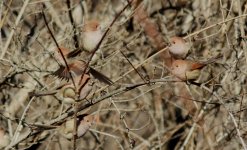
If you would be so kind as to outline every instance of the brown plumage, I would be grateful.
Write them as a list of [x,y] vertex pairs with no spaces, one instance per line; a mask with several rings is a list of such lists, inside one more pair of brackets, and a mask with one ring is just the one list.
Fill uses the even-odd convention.
[[80,54],[83,50],[88,52],[92,52],[100,41],[103,35],[103,31],[102,31],[100,23],[96,20],[91,20],[87,22],[86,22],[84,26],[82,28],[82,47],[79,48],[73,51],[68,54],[68,58],[76,57],[76,56]]
[[209,59],[208,61],[204,62],[198,62],[190,60],[184,60],[180,59],[174,60],[172,61],[171,72],[172,74],[182,80],[194,80],[198,78],[200,74],[201,69],[207,65],[214,62],[219,58],[222,56],[217,56],[217,57]]
[[188,53],[190,48],[189,45],[189,43],[185,43],[187,42],[181,37],[175,37],[177,36],[173,37],[170,40],[171,44],[168,48],[169,51],[171,55],[175,58],[177,58],[184,59]]
[[[68,66],[70,70],[73,77],[76,77],[82,75],[86,66],[86,63],[83,61],[79,60],[65,59],[67,60]],[[62,79],[69,80],[70,78],[69,70],[68,69],[64,64],[62,57],[61,59],[61,54],[60,57],[58,54],[54,56],[59,60],[59,62],[63,65],[60,65],[58,69],[52,74],[56,76]],[[90,67],[84,72],[87,74],[91,74],[97,79],[100,81],[105,83],[109,85],[113,84],[113,82],[107,77],[101,73],[94,69]],[[68,49],[64,48],[60,48],[65,57],[66,59],[67,57],[68,53]]]

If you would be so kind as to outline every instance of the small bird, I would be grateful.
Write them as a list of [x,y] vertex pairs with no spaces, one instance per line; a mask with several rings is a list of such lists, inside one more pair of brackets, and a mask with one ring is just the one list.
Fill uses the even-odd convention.
[[206,64],[202,64],[188,60],[184,60],[180,59],[178,60],[174,60],[172,63],[171,69],[171,73],[180,79],[184,81],[187,80],[192,80],[198,78],[200,74],[200,69],[202,69],[205,65]]
[[[99,122],[99,120],[98,116],[94,115],[83,114],[83,115],[78,116],[77,125],[78,125],[77,132],[77,138],[79,138],[81,137],[89,130],[91,126],[98,122]],[[62,124],[58,131],[59,131],[59,133],[69,140],[73,138],[74,121],[73,119],[67,121],[63,124]]]
[[82,36],[83,36],[82,40],[83,48],[88,51],[91,52],[93,51],[96,46],[100,41],[103,35],[102,27],[101,27],[99,22],[96,20],[92,20],[85,24],[85,25],[82,30]]
[[198,62],[190,60],[181,60],[183,59],[172,60],[171,71],[172,74],[178,78],[183,81],[189,80],[193,80],[197,79],[200,75],[201,69],[207,65],[216,61],[220,56],[217,56],[217,57],[209,59],[208,61],[204,62]]
[[73,51],[68,54],[68,58],[74,57],[80,54],[82,51],[81,49],[85,50],[86,51],[91,52],[95,49],[97,45],[100,41],[104,33],[101,24],[96,20],[91,20],[86,23],[85,24],[82,28],[82,47],[83,48],[79,48]]
[[180,37],[174,36],[176,37],[172,37],[170,40],[171,44],[168,48],[170,53],[174,58],[179,59],[184,59],[187,55],[189,51],[190,48],[189,43],[188,43],[181,37]]
[[76,94],[76,90],[74,86],[71,82],[66,84],[61,87],[61,89],[58,89],[58,96],[67,104],[72,104],[76,101],[78,100],[82,100],[86,98],[91,91],[94,83],[91,79],[90,81],[90,76],[86,74],[85,74],[82,80],[81,85],[77,85],[78,82],[79,84],[80,78],[81,80],[80,76],[78,76],[74,79],[76,84],[77,90],[79,90],[80,88],[79,99],[77,99]]
[[[85,62],[82,60],[74,59],[70,59],[68,58],[69,50],[66,48],[60,48],[65,58],[72,75],[74,77],[82,75],[86,66],[86,62]],[[58,53],[58,49],[55,53],[55,58],[59,61],[60,65],[59,68],[52,74],[62,79],[70,80],[70,74],[68,68],[66,67],[61,55],[61,54]],[[97,79],[100,81],[105,83],[109,85],[113,84],[113,82],[107,77],[101,73],[89,66],[85,73],[88,74],[90,73],[91,74]]]

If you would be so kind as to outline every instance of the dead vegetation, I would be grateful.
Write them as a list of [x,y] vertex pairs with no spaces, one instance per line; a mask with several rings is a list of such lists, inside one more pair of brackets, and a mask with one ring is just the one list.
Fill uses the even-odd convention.
[[[0,148],[11,149],[130,149],[240,149],[246,149],[246,89],[247,56],[246,45],[247,3],[243,0],[216,0],[212,1],[192,0],[132,0],[84,0],[55,0],[51,1],[45,0],[5,0],[0,2],[0,25],[1,29],[0,46]],[[51,75],[59,68],[59,61],[53,56],[57,48],[55,40],[60,47],[65,47],[71,51],[80,48],[82,36],[81,30],[85,22],[94,19],[99,20],[108,31],[96,53],[98,59],[94,58],[89,62],[92,53],[82,52],[81,56],[90,66],[110,78],[114,83],[110,86],[91,77],[93,87],[87,98],[76,103],[68,104],[63,101],[62,86],[68,82]],[[208,65],[202,69],[200,76],[196,81],[179,81],[170,73],[171,57],[167,49],[170,44],[169,39],[174,36],[183,37],[190,44],[190,49],[186,59],[203,62],[218,55],[223,55],[216,62]],[[82,136],[77,139],[73,138],[74,125],[69,123],[76,113],[81,122],[75,126],[81,131]],[[45,23],[42,11],[47,19],[47,25]],[[56,39],[52,39],[51,32]],[[47,26],[51,29],[50,33]]]

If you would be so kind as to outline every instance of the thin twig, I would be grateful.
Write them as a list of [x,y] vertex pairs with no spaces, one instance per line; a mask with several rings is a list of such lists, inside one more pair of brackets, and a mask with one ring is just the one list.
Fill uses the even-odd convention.
[[134,66],[127,57],[121,50],[119,50],[120,52],[125,58],[131,66],[140,77],[145,83],[146,81],[136,68]]
[[[115,17],[107,29],[104,33],[102,37],[99,42],[94,49],[91,55],[90,56],[90,57],[85,66],[85,68],[82,73],[81,78],[78,85],[81,85],[81,83],[88,67],[89,67],[89,64],[91,61],[96,52],[99,48],[101,44],[105,38],[107,34],[110,30],[113,25],[119,17],[124,11],[124,10],[128,8],[129,5],[130,7],[129,2]],[[76,140],[77,126],[76,124],[77,120],[77,112],[78,114],[77,104],[75,104],[74,122],[74,127],[73,134],[74,132],[73,141],[73,147],[75,150],[76,146]],[[79,93],[81,93],[81,89],[82,91],[83,86],[80,86],[78,92]],[[78,96],[79,98],[79,95]]]
[[[70,0],[65,1],[67,2],[67,6],[69,11],[69,15],[70,21],[73,27],[73,36],[75,47],[76,48],[80,47],[79,46],[79,42],[76,34],[76,29],[74,20],[72,14]],[[77,132],[77,113],[75,113],[74,118],[74,123],[73,138],[73,149],[76,150],[76,146]],[[76,103],[75,101],[74,106],[75,111],[77,111],[77,101]],[[84,75],[83,73],[82,77],[82,79]],[[85,87],[83,86],[82,86],[80,87]],[[79,98],[79,95],[78,96]]]
[[17,140],[19,136],[23,126],[22,125],[23,122],[26,115],[27,115],[27,111],[28,111],[30,107],[32,102],[33,102],[34,98],[33,96],[25,108],[24,112],[23,112],[20,120],[16,129],[13,137],[10,143],[5,149],[6,150],[11,148],[13,143],[15,143]]
[[237,122],[236,121],[232,113],[229,111],[220,97],[216,92],[211,90],[205,86],[203,85],[202,84],[202,88],[211,93],[216,97],[228,113],[234,125],[238,135],[240,141],[244,150],[247,150],[247,149],[246,145],[247,146],[244,141],[242,137],[239,129],[238,128]]
[[17,18],[16,19],[14,27],[11,29],[11,32],[7,40],[7,42],[6,42],[1,54],[0,59],[3,59],[4,55],[5,57],[5,53],[6,53],[10,43],[12,40],[12,38],[16,30],[16,28],[18,25],[27,6],[30,0],[25,0],[25,1],[21,9]]
[[[185,37],[183,38],[185,39],[189,38],[198,34],[209,29],[214,27],[218,25],[225,24],[223,23],[231,21],[237,19],[238,19],[242,17],[246,17],[247,15],[247,14],[243,14],[245,15],[235,17],[228,19],[223,22],[222,21],[218,23],[216,23],[210,26],[206,27],[203,29],[196,31],[193,33],[192,33]],[[154,58],[155,57],[157,56],[168,49],[168,47],[166,47],[162,49],[155,53],[151,56],[146,59],[142,62],[140,63],[133,67],[137,69],[138,68]],[[113,81],[115,83],[119,80],[121,79],[133,71],[135,70],[133,68],[131,69],[121,76]],[[99,93],[109,87],[109,85],[107,85],[103,87],[96,91],[96,93]],[[93,95],[88,96],[90,97]]]
[[247,14],[242,14],[244,15],[239,15],[239,16],[228,19],[225,20],[214,24],[204,28],[200,30],[196,31],[195,32],[190,34],[183,38],[186,39],[190,37],[194,36],[202,32],[214,27],[225,23],[230,21],[245,17],[247,16]]
[[52,32],[48,24],[48,22],[45,15],[43,9],[42,11],[42,15],[44,19],[45,23],[50,34],[53,39],[53,40],[55,43],[59,51],[60,55],[61,55],[64,62],[68,71],[69,71],[69,74],[75,89],[76,89],[76,85],[71,72],[67,62],[64,55],[63,56],[62,50],[61,50],[59,45],[55,38],[55,37]]
[[[129,5],[130,7],[129,3],[124,7],[123,8],[115,17],[107,29],[104,33],[101,39],[94,49],[87,63],[86,64],[84,71],[81,77],[81,79],[79,83],[79,85],[81,84],[83,77],[89,65],[89,64],[91,61],[94,55],[99,48],[101,44],[105,38],[107,34],[110,30],[113,25],[120,16],[128,7]],[[79,92],[81,90],[80,88]],[[131,3],[133,0],[130,2]]]
[[[4,15],[3,18],[1,18],[1,22],[0,22],[0,30],[3,27],[6,17],[8,16],[8,13],[10,9],[10,6],[11,6],[13,0],[11,0],[9,2],[8,5],[7,5],[8,7],[7,7],[7,10],[6,10]],[[3,6],[3,4],[5,2],[1,1],[2,3],[1,6]],[[2,15],[2,12],[1,12]],[[2,7],[3,8],[3,7]],[[2,10],[1,10],[2,11]]]
[[[137,83],[139,84],[134,84],[127,86],[124,87],[114,91],[108,94],[102,96],[93,100],[91,100],[91,103],[84,103],[80,104],[77,110],[79,111],[84,110],[87,108],[92,106],[104,100],[113,96],[117,96],[118,95],[134,89],[139,87],[142,86],[146,85],[146,83]],[[58,125],[62,123],[67,119],[72,116],[76,113],[72,106],[67,112],[54,119],[43,125],[45,126]],[[15,142],[10,145],[10,147],[13,147],[27,138],[31,136],[36,135],[41,132],[43,132],[39,130],[39,131],[30,132],[32,130],[25,132],[22,137]],[[158,82],[167,82],[170,80],[163,79],[159,79]],[[151,81],[150,81],[150,83],[155,83]]]
[[72,13],[70,0],[65,1],[67,2],[67,5],[69,13],[69,17],[71,24],[73,27],[73,38],[75,46],[75,48],[78,48],[79,46],[79,42],[76,32],[76,27]]

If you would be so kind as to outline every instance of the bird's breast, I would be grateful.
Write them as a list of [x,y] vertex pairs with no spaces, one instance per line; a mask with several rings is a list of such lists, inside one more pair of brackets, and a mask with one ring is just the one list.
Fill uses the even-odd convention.
[[100,41],[102,37],[102,32],[100,31],[94,31],[96,32],[91,32],[87,33],[89,32],[84,33],[82,38],[83,44],[84,49],[88,51],[92,51]]

